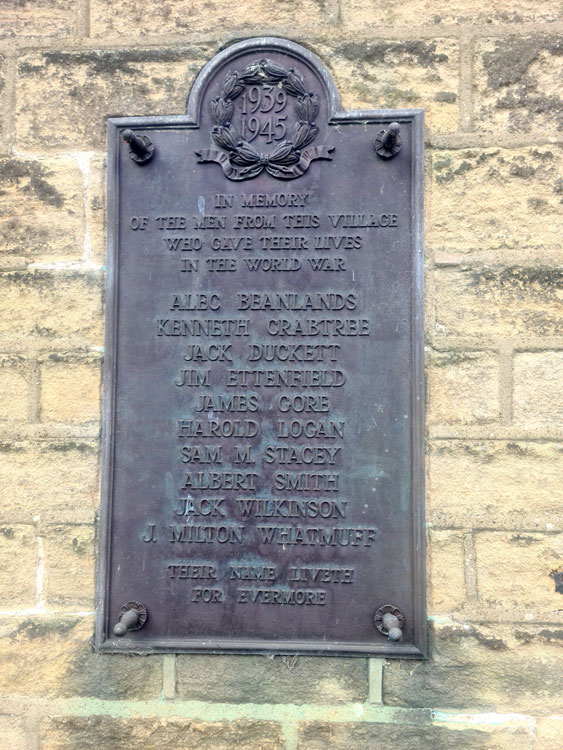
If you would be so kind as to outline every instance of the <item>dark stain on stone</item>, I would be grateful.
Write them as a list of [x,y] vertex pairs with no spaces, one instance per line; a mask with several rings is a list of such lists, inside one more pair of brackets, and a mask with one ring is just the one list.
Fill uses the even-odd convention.
[[0,453],[20,452],[24,452],[25,448],[21,444],[17,444],[9,442],[0,441]]
[[518,456],[525,456],[529,453],[528,449],[523,447],[517,443],[511,442],[507,442],[506,447],[507,451],[513,455]]
[[179,62],[186,60],[199,60],[206,56],[203,48],[189,47],[177,49],[168,49],[164,48],[139,50],[91,50],[71,52],[57,51],[46,52],[43,56],[44,64],[40,65],[24,62],[20,64],[19,69],[20,73],[28,73],[45,72],[45,66],[55,66],[63,68],[74,68],[80,65],[88,65],[90,74],[111,76],[117,73],[138,73],[137,69],[131,66],[137,63],[156,63]]
[[76,626],[80,618],[67,618],[63,620],[39,619],[31,619],[21,622],[13,635],[22,635],[30,639],[42,638],[52,635],[65,635]]
[[447,168],[451,165],[451,158],[447,157],[436,157],[433,163],[434,168],[437,172]]
[[84,556],[90,553],[91,549],[91,543],[86,540],[82,540],[77,538],[73,538],[71,542],[72,547],[74,552],[79,556]]
[[21,191],[22,195],[33,194],[43,203],[60,209],[64,203],[63,195],[58,191],[46,179],[50,173],[45,167],[36,162],[13,159],[0,159],[0,181],[7,183],[14,183],[18,188],[22,182]]
[[537,38],[523,38],[514,36],[496,41],[494,50],[483,54],[483,62],[484,68],[487,72],[487,82],[489,88],[496,90],[509,85],[522,82],[525,78],[529,67],[538,57],[543,50],[556,54],[563,54],[563,37],[549,36]]
[[492,650],[507,650],[508,646],[502,639],[493,637],[486,636],[474,627],[461,628],[461,627],[450,626],[443,628],[434,636],[443,640],[457,641],[463,638],[472,638],[481,644]]
[[83,442],[73,441],[63,441],[40,446],[43,452],[60,452],[77,451],[81,453],[89,453],[93,454],[97,453],[98,447],[91,444]]
[[549,576],[552,577],[555,583],[555,592],[563,594],[563,570],[558,571],[552,571]]
[[504,268],[480,267],[481,268],[469,267],[465,270],[471,274],[471,286],[479,287],[484,286],[488,287],[497,286],[503,289],[521,291],[540,286],[542,293],[552,290],[563,289],[563,268],[557,268],[542,266],[533,267],[513,266]]
[[443,91],[445,92],[436,92],[434,99],[439,102],[451,103],[455,103],[457,99],[457,95],[453,92],[449,92]]
[[[531,643],[539,639],[543,639],[549,641],[558,641],[563,640],[563,630],[557,630],[543,629],[535,633],[531,633],[527,631],[514,631],[514,637],[518,640],[525,644]],[[559,592],[563,594],[563,591]]]
[[445,352],[439,351],[432,353],[431,362],[432,366],[437,367],[437,368],[460,364],[471,361],[480,360],[483,355],[479,352],[465,352],[453,351]]
[[100,287],[103,281],[102,275],[97,272],[88,271],[84,273],[72,270],[68,271],[63,270],[58,272],[44,271],[8,271],[3,273],[4,281],[11,282],[23,286],[30,286],[44,289],[55,288],[65,282],[74,282],[78,281],[91,286]]
[[524,164],[512,164],[510,168],[510,175],[527,179],[531,177],[536,173],[536,169],[530,165]]
[[493,450],[492,450],[487,446],[483,448],[483,444],[464,443],[461,447],[464,453],[474,458],[481,463],[488,464],[495,460],[496,456]]
[[509,540],[512,543],[518,544],[520,546],[529,546],[538,543],[540,540],[537,538],[529,535],[519,534],[513,534]]
[[7,526],[3,526],[5,527],[0,527],[0,534],[3,536],[7,539],[13,539],[14,537],[14,532],[12,528]]
[[413,40],[386,42],[381,41],[375,42],[360,41],[344,43],[336,47],[335,52],[352,61],[371,64],[381,64],[385,62],[385,58],[388,53],[403,55],[408,58],[413,58],[420,67],[428,67],[439,63],[448,62],[448,54],[436,52],[436,43]]
[[480,165],[495,157],[499,154],[499,150],[478,152],[478,151],[469,150],[461,153],[459,157],[461,160],[457,166],[452,165],[450,157],[444,157],[438,162],[439,166],[435,164],[436,170],[441,173],[436,175],[435,181],[440,184],[451,182],[457,176],[461,176]]
[[538,38],[523,38],[513,37],[497,41],[494,50],[483,55],[483,64],[487,74],[488,89],[493,90],[504,90],[502,97],[495,102],[495,108],[511,110],[509,118],[509,130],[519,129],[530,130],[530,115],[546,114],[555,122],[558,130],[563,130],[563,99],[557,94],[544,94],[541,82],[529,67],[546,51],[554,55],[563,55],[563,37],[547,36]]
[[527,200],[528,205],[534,210],[540,210],[546,207],[548,203],[545,199],[541,198],[533,197],[529,197]]

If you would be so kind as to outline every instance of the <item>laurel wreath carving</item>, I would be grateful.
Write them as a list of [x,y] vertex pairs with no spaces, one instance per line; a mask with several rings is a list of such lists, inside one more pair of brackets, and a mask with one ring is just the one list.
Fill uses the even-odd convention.
[[[210,110],[214,125],[211,131],[212,139],[217,146],[227,153],[228,157],[219,160],[214,152],[198,152],[201,161],[220,161],[227,176],[231,179],[247,179],[255,176],[265,169],[273,176],[283,179],[292,179],[304,173],[312,160],[318,158],[331,159],[330,152],[334,149],[323,147],[304,151],[315,139],[319,131],[314,122],[319,112],[319,101],[316,95],[306,91],[302,76],[293,69],[287,70],[270,60],[264,59],[249,64],[240,72],[230,71],[223,82],[220,96],[213,99],[210,104]],[[298,118],[289,140],[282,141],[269,153],[261,153],[251,144],[242,138],[232,123],[234,112],[234,102],[247,86],[256,84],[281,86],[287,94],[295,99],[295,112]]]

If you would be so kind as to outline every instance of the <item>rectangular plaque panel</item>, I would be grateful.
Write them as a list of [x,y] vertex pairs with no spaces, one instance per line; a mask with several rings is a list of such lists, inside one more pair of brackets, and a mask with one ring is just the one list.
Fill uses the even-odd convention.
[[239,43],[216,56],[202,71],[191,92],[186,116],[125,118],[109,120],[108,193],[108,280],[103,429],[103,476],[96,637],[99,650],[140,652],[163,651],[296,652],[420,657],[425,655],[423,494],[422,231],[423,114],[420,110],[342,112],[332,79],[320,61],[301,47],[281,39],[257,39]]

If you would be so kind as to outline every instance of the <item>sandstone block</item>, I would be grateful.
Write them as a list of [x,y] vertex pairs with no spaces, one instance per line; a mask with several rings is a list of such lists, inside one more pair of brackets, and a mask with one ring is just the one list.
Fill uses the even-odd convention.
[[45,582],[46,600],[49,606],[55,607],[92,609],[94,597],[96,560],[95,553],[95,531],[92,526],[80,525],[47,526],[43,534],[45,565]]
[[308,0],[301,2],[290,2],[265,4],[257,0],[251,0],[226,7],[217,0],[162,0],[149,15],[133,0],[118,3],[114,0],[92,0],[90,17],[92,36],[122,35],[143,37],[153,34],[182,34],[206,31],[216,33],[219,28],[228,28],[230,32],[237,27],[243,29],[258,22],[265,28],[284,27],[305,27],[309,32],[327,20],[327,5]]
[[560,19],[560,6],[556,0],[539,4],[534,0],[497,0],[494,4],[484,5],[477,0],[454,0],[446,5],[438,5],[432,0],[408,0],[393,6],[392,12],[386,13],[378,0],[341,0],[341,14],[345,27],[364,30],[372,28],[378,30],[384,18],[385,25],[401,26],[409,29],[419,25],[435,25],[438,31],[441,26],[450,25],[486,25],[530,23],[537,22],[553,22]]
[[384,703],[388,705],[450,710],[457,709],[463,712],[504,712],[513,713],[539,711],[546,712],[560,710],[561,671],[563,667],[562,630],[528,626],[513,629],[509,626],[436,626],[435,622],[430,632],[430,659],[426,662],[391,661],[385,666],[383,687]]
[[484,605],[488,607],[522,611],[528,613],[528,618],[538,621],[550,621],[563,605],[562,591],[558,591],[557,578],[558,573],[563,577],[563,533],[554,534],[493,532],[482,532],[475,535],[478,589],[479,596]]
[[38,271],[24,272],[16,272],[2,274],[3,293],[0,299],[0,332],[18,335],[24,338],[30,335],[37,335],[47,338],[52,337],[73,336],[78,337],[86,343],[98,345],[103,344],[102,291],[103,280],[101,275],[92,273]]
[[[162,656],[145,657],[111,654],[97,654],[93,652],[91,642],[93,630],[93,622],[91,618],[49,616],[36,616],[14,622],[14,618],[0,622],[0,696],[17,694],[49,698],[80,697],[96,697],[111,700],[158,700],[162,686]],[[116,747],[120,746],[101,743],[97,747]]]
[[35,444],[23,442],[0,442],[0,493],[2,497],[1,518],[3,522],[24,521],[31,522],[36,515],[46,522],[74,521],[91,522],[99,503],[98,468],[98,445],[79,441],[62,440]]
[[560,500],[562,444],[556,443],[543,443],[519,441],[457,441],[432,441],[427,459],[427,517],[433,526],[467,528],[492,528],[542,530],[551,528],[563,530],[563,511]]
[[563,319],[561,315],[561,283],[563,272],[560,268],[547,266],[509,267],[469,264],[456,269],[438,269],[435,274],[436,314],[436,326],[439,335],[473,336],[486,340],[492,337],[513,337],[521,335],[552,336],[563,334]]
[[560,236],[563,230],[562,172],[563,168],[563,149],[552,145],[511,150],[495,148],[435,151],[432,156],[432,190],[431,213],[426,240],[435,252],[464,255],[487,253],[493,262],[507,263],[507,256],[516,263],[556,261],[559,257]]
[[555,716],[557,717],[543,718],[539,719],[537,723],[537,732],[534,746],[534,750],[563,750],[563,716]]
[[456,40],[439,38],[431,40],[340,40],[315,45],[315,50],[331,70],[341,95],[344,109],[424,107],[427,128],[432,132],[440,133],[455,132],[458,127],[458,73],[459,59],[458,44]]
[[513,413],[514,420],[519,424],[533,427],[549,424],[561,424],[563,417],[563,352],[527,352],[517,353],[514,358],[514,380]]
[[530,732],[526,727],[504,728],[490,726],[482,728],[428,725],[401,725],[366,723],[339,723],[303,722],[300,726],[298,750],[372,750],[377,747],[392,746],[401,750],[409,748],[432,748],[432,750],[489,750],[528,750],[530,742]]
[[500,414],[499,399],[499,366],[496,354],[487,352],[452,352],[433,352],[430,359],[428,376],[429,396],[429,406],[427,418],[429,424],[470,424],[491,422],[499,419]]
[[79,258],[83,251],[83,188],[81,172],[75,160],[70,158],[39,160],[5,157],[0,159],[0,178],[3,188],[0,194],[0,252],[21,256],[26,256],[35,261],[42,259],[70,260]]
[[41,422],[73,422],[77,423],[97,420],[100,416],[100,405],[101,367],[99,361],[88,362],[68,360],[53,356],[41,366]]
[[[19,147],[25,149],[73,148],[83,150],[105,150],[106,132],[106,118],[110,116],[150,115],[183,113],[190,83],[203,64],[216,49],[202,45],[177,49],[156,48],[149,50],[106,50],[29,52],[20,58],[17,73],[16,139]],[[120,16],[131,30],[131,19],[119,6],[119,13],[112,12],[113,18]]]
[[36,573],[38,558],[35,531],[32,526],[14,525],[0,525],[0,609],[8,611],[26,608],[34,606],[36,597]]
[[458,532],[442,531],[432,529],[428,536],[428,559],[427,570],[429,614],[433,615],[450,613],[464,605],[466,597],[464,570],[464,559],[463,534]]
[[166,750],[244,750],[281,750],[285,747],[279,725],[273,722],[249,720],[210,722],[188,719],[117,719],[105,716],[69,717],[43,719],[41,727],[42,750],[98,750],[102,748],[119,748],[123,750],[135,750],[144,746]]
[[277,656],[273,659],[262,656],[212,656],[189,655],[177,657],[177,695],[185,700],[217,701],[221,702],[286,703],[301,704],[305,703],[334,704],[365,701],[367,694],[367,661],[362,659],[298,657],[292,658]]
[[4,355],[0,355],[0,420],[27,420],[27,376],[25,360],[15,357],[8,357]]
[[563,130],[563,100],[560,83],[563,76],[563,36],[555,34],[533,36],[518,36],[477,40],[475,50],[476,59],[474,95],[475,117],[475,129],[481,132],[501,130],[518,133],[543,130],[548,134]]
[[0,38],[42,37],[69,36],[75,32],[76,24],[76,0],[27,0],[23,2],[1,2],[0,7]]
[[4,747],[14,750],[26,750],[26,741],[25,734],[20,717],[9,715],[0,715],[0,734]]
[[87,195],[87,207],[90,248],[94,262],[104,264],[106,257],[106,235],[107,227],[106,204],[106,162],[104,158],[94,156],[90,161],[90,168]]

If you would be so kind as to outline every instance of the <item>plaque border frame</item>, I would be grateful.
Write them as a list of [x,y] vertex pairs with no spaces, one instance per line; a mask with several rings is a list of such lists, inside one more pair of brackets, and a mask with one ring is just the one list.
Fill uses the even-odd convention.
[[[301,45],[279,37],[252,38],[230,45],[207,62],[198,75],[189,93],[185,115],[108,117],[106,302],[101,455],[102,460],[98,563],[96,581],[94,647],[97,652],[140,654],[173,653],[251,654],[291,654],[416,659],[427,659],[426,580],[425,551],[425,475],[424,302],[424,245],[423,222],[424,172],[424,109],[341,110],[339,91],[323,61]],[[411,204],[412,268],[411,305],[412,312],[411,343],[412,362],[411,413],[411,502],[413,518],[413,580],[414,644],[390,643],[374,630],[374,643],[345,641],[277,640],[234,638],[153,639],[149,642],[109,637],[111,624],[108,601],[111,564],[111,532],[113,485],[113,440],[116,392],[118,299],[119,167],[120,132],[125,128],[141,128],[146,131],[169,129],[197,129],[204,93],[210,79],[228,58],[233,61],[249,52],[264,53],[272,49],[295,57],[321,79],[328,96],[329,119],[326,125],[412,123]]]

